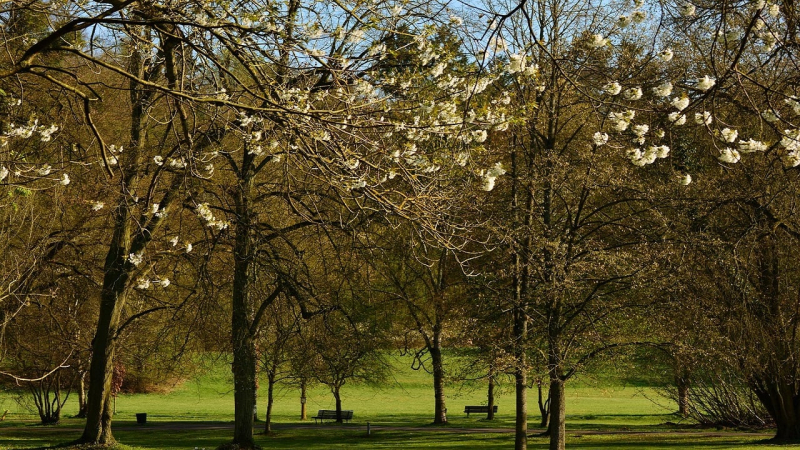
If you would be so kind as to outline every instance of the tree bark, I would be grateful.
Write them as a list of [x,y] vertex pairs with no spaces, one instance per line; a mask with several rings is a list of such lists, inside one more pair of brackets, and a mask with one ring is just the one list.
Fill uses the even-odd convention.
[[301,382],[301,415],[300,419],[303,420],[307,420],[307,412],[306,403],[307,399],[306,392],[306,383],[304,379]]
[[79,405],[78,403],[79,409],[78,414],[75,416],[78,418],[86,418],[86,385],[85,381],[86,373],[83,371],[81,371],[79,376],[78,399]]
[[546,429],[544,435],[549,435],[549,431],[550,407],[550,394],[548,390],[547,399],[544,399],[542,387],[543,383],[541,379],[537,382],[538,390],[538,406],[540,411],[541,419],[540,426]]
[[494,392],[495,384],[493,370],[492,372],[491,368],[488,377],[488,382],[487,403],[488,407],[487,416],[487,420],[494,420],[494,409],[495,397]]
[[125,303],[124,287],[130,274],[124,269],[123,251],[127,246],[123,244],[128,235],[127,214],[119,212],[114,239],[106,260],[106,267],[96,333],[92,345],[92,357],[90,365],[90,382],[86,408],[86,424],[80,442],[90,444],[113,444],[114,440],[111,428],[113,409],[111,393],[114,359],[116,344],[116,332],[119,326],[122,309]]
[[234,274],[232,298],[232,337],[233,360],[232,368],[234,383],[234,432],[233,443],[238,445],[241,449],[253,449],[255,445],[253,437],[253,410],[255,403],[255,395],[256,355],[255,344],[251,330],[252,303],[251,298],[251,280],[250,275],[253,252],[253,241],[251,225],[251,200],[252,178],[248,173],[248,166],[246,161],[242,170],[246,172],[240,175],[240,184],[236,194],[236,213],[237,219],[235,232],[233,256],[234,260]]
[[776,435],[772,440],[783,443],[800,442],[800,393],[791,379],[787,379],[775,382],[776,376],[770,376],[770,379],[755,379],[753,383],[753,389],[759,399],[775,422],[776,428]]
[[514,326],[516,366],[514,369],[516,404],[515,433],[515,450],[527,450],[527,357],[524,346],[524,339],[527,333],[527,323],[526,316],[522,308],[515,308],[515,321]]
[[444,374],[443,359],[441,349],[441,334],[439,330],[434,330],[434,334],[432,343],[433,345],[430,350],[432,362],[435,400],[435,413],[434,424],[446,424],[447,420],[444,387]]
[[565,382],[559,377],[551,378],[550,389],[550,425],[549,429],[550,433],[550,450],[565,450]]
[[341,400],[340,393],[340,386],[336,385],[333,389],[333,394],[335,399],[336,419],[336,423],[343,423],[342,412]]
[[689,413],[689,383],[688,374],[684,373],[676,378],[677,391],[678,395],[678,413],[683,417],[687,417]]
[[275,376],[271,373],[268,377],[268,382],[267,401],[265,421],[264,433],[269,434],[272,432],[271,427],[271,420],[273,405],[274,398],[274,394]]

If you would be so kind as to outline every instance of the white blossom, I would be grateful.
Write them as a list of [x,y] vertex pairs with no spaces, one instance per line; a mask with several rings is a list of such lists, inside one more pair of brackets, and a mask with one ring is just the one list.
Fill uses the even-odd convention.
[[183,159],[171,158],[168,161],[170,167],[178,169],[184,168],[186,167],[186,163]]
[[687,174],[683,174],[679,175],[678,180],[681,185],[686,186],[692,183],[692,178],[690,174],[686,173]]
[[486,130],[474,130],[476,131],[472,131],[472,136],[475,141],[475,142],[482,143],[487,139],[488,134]]
[[646,124],[638,124],[640,125],[635,125],[632,127],[632,131],[634,135],[641,138],[642,137],[649,131],[649,126]]
[[769,5],[768,12],[771,17],[776,18],[779,16],[780,12],[780,8],[778,4],[774,3],[773,3]]
[[169,279],[168,278],[164,278],[164,279],[155,281],[159,284],[164,288],[166,288],[171,284]]
[[483,179],[482,189],[486,191],[490,191],[494,188],[495,184],[496,178],[506,173],[505,169],[503,168],[501,163],[497,162],[493,167],[481,171],[481,175]]
[[699,112],[695,113],[694,120],[696,124],[701,125],[709,125],[713,122],[713,118],[710,112],[706,111],[701,113]]
[[593,34],[590,39],[588,45],[591,48],[599,48],[609,44],[609,38],[604,38],[602,34]]
[[723,141],[730,143],[735,142],[738,137],[738,132],[737,130],[733,130],[729,128],[724,128],[721,132],[721,136]]
[[734,164],[738,162],[742,158],[737,150],[727,147],[723,149],[718,157],[719,160],[725,163]]
[[760,151],[762,152],[767,150],[767,145],[763,142],[752,139],[745,141],[743,140],[739,142],[739,151],[744,153],[748,153]]
[[800,150],[800,129],[788,130],[788,129],[784,131],[785,136],[781,139],[780,143],[787,151],[791,152],[795,152]]
[[703,92],[707,91],[713,87],[716,83],[716,79],[712,78],[706,75],[702,78],[698,79],[696,87]]
[[51,140],[51,135],[57,131],[58,127],[55,125],[51,125],[50,127],[46,128],[43,127],[39,129],[39,132],[41,137],[41,141],[43,142],[47,142]]
[[132,264],[137,267],[143,262],[143,255],[140,253],[135,254],[131,252],[128,256],[128,261]]
[[137,289],[144,290],[148,289],[152,286],[149,279],[141,279],[143,280],[139,280],[138,284],[136,286]]
[[593,141],[596,146],[600,146],[605,145],[608,141],[609,137],[608,134],[599,131],[593,134]]
[[158,166],[164,165],[163,164],[164,161],[162,156],[158,155],[155,155],[153,159],[155,164]]
[[192,251],[193,247],[194,246],[190,243],[186,243],[185,251],[186,253],[190,253]]
[[678,112],[673,112],[669,114],[668,115],[668,120],[674,125],[680,126],[685,124],[687,119],[685,114],[681,114]]
[[631,17],[633,22],[636,23],[642,23],[646,18],[646,13],[643,11],[637,10],[632,13]]
[[173,247],[177,246],[177,245],[179,241],[179,237],[177,236],[173,236],[169,241],[172,246]]
[[672,60],[674,56],[674,52],[670,47],[659,52],[658,56],[662,61],[667,62],[671,61]]
[[653,94],[658,97],[667,97],[672,94],[673,87],[672,82],[667,81],[657,86],[652,88]]
[[70,179],[68,174],[67,173],[63,173],[60,182],[61,185],[66,186],[69,184],[71,180]]
[[671,148],[666,145],[661,145],[659,146],[655,146],[654,149],[657,158],[663,159],[664,158],[668,157]]
[[642,90],[640,87],[634,87],[628,89],[623,93],[623,97],[627,100],[639,100],[642,96],[643,95]]
[[617,95],[621,92],[622,88],[620,84],[615,81],[613,82],[608,83],[603,87],[603,91],[608,94],[612,96],[616,96]]
[[37,169],[37,173],[41,176],[46,176],[50,174],[52,169],[51,166],[46,164],[47,165],[42,166],[41,168]]
[[784,163],[785,167],[789,168],[796,167],[800,164],[800,152],[795,151],[791,151],[782,156],[782,159]]
[[92,207],[91,207],[93,211],[97,211],[101,210],[105,206],[103,202],[97,201],[96,201],[92,203]]
[[512,74],[524,71],[526,66],[525,55],[514,54],[509,55],[509,60],[508,73]]
[[160,204],[158,203],[153,203],[151,206],[151,213],[154,214],[158,212],[160,207]]
[[617,20],[617,25],[621,28],[625,28],[630,25],[632,21],[630,17],[626,15],[620,15]]
[[683,111],[689,105],[690,101],[688,97],[686,96],[682,96],[680,97],[676,97],[672,99],[671,104],[674,107],[680,111]]
[[9,170],[4,166],[0,166],[0,181],[4,180],[8,175],[9,174]]

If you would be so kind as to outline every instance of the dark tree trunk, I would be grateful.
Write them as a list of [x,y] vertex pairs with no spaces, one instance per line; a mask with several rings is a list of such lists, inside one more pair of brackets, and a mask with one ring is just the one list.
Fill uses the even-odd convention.
[[439,330],[434,330],[433,345],[430,350],[432,362],[435,400],[435,413],[434,424],[443,424],[447,423],[446,406],[444,388],[444,374],[443,359],[441,349],[441,334]]
[[340,386],[336,385],[333,389],[333,394],[335,398],[336,422],[339,423],[343,423],[342,413],[342,409],[340,393]]
[[[145,144],[143,125],[146,117],[145,109],[152,99],[154,91],[145,89],[136,81],[132,80],[129,87],[131,105],[130,140],[130,151],[126,152],[122,172],[123,178],[120,184],[119,201],[114,212],[114,223],[112,235],[104,263],[104,274],[100,298],[100,308],[93,341],[89,373],[90,382],[86,404],[86,424],[79,442],[87,444],[111,445],[114,441],[111,429],[113,410],[111,390],[117,334],[122,312],[126,304],[127,285],[135,266],[127,259],[129,254],[137,254],[143,251],[161,224],[161,219],[152,219],[146,226],[145,230],[138,231],[141,224],[133,220],[129,196],[129,187],[137,185],[140,178],[141,147]],[[140,52],[133,51],[130,58],[130,67],[135,74],[145,71]],[[175,200],[172,195],[166,193],[161,207],[166,211]],[[181,182],[179,177],[174,180],[169,192],[176,191]],[[146,78],[151,74],[145,74],[142,78]]]
[[549,389],[546,400],[543,394],[543,383],[540,379],[537,383],[538,391],[538,405],[541,417],[540,427],[546,428],[545,435],[549,435],[549,431],[550,407],[550,394]]
[[271,373],[268,376],[268,380],[267,403],[265,421],[264,433],[269,434],[272,432],[271,427],[271,420],[274,397],[275,374]]
[[753,389],[759,399],[775,422],[776,428],[776,434],[773,440],[784,443],[800,442],[800,394],[796,385],[789,380],[783,381],[772,380],[779,377],[770,377],[770,380],[756,379],[753,384]]
[[549,426],[550,443],[549,450],[565,450],[565,383],[560,377],[551,379],[550,388],[550,428]]
[[689,389],[690,385],[689,383],[688,374],[683,373],[683,375],[676,377],[676,381],[678,398],[678,413],[683,417],[687,417],[689,413]]
[[487,401],[488,409],[487,416],[487,420],[494,420],[494,412],[495,396],[494,392],[495,384],[493,370],[492,372],[491,368],[488,377],[488,384]]
[[300,419],[303,420],[307,420],[307,412],[306,403],[307,399],[306,392],[306,381],[303,379],[301,382],[301,415]]
[[253,155],[245,151],[238,174],[238,186],[234,193],[234,198],[236,221],[233,254],[233,270],[231,332],[233,359],[232,369],[234,384],[234,433],[233,442],[241,449],[253,449],[255,445],[253,437],[254,414],[256,391],[256,362],[257,358],[253,330],[254,307],[252,298],[252,266],[254,250],[252,198],[253,180]]
[[240,175],[240,183],[236,195],[236,223],[233,254],[234,262],[234,274],[232,298],[232,336],[233,362],[232,367],[234,383],[234,402],[235,410],[233,443],[238,445],[240,449],[251,449],[255,447],[253,435],[255,396],[256,357],[255,344],[251,329],[251,317],[254,313],[251,298],[251,270],[253,250],[253,242],[251,222],[251,200],[252,178],[249,172],[249,166],[246,161],[242,169],[244,173]]
[[514,369],[516,402],[515,435],[515,450],[527,450],[527,432],[528,428],[527,419],[527,356],[525,350],[524,340],[527,334],[527,318],[522,308],[515,308],[515,318],[514,329],[515,341],[516,365]]
[[107,269],[101,294],[101,302],[96,333],[92,345],[92,357],[90,365],[90,383],[86,407],[86,423],[80,442],[90,444],[113,444],[114,440],[111,428],[113,413],[111,390],[116,340],[116,332],[119,326],[120,318],[125,301],[124,287],[129,275],[123,267],[125,263],[123,255],[126,246],[120,244],[123,236],[127,237],[127,219],[120,213],[118,217],[114,240],[106,260]]
[[79,410],[76,416],[78,418],[86,418],[86,385],[85,381],[86,373],[83,371],[81,371],[79,376],[78,397],[78,402]]

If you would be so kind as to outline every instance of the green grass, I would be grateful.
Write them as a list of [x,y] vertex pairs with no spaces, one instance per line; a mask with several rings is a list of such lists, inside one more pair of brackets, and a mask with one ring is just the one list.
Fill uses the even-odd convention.
[[[484,387],[480,384],[469,386],[448,386],[449,423],[444,430],[431,426],[433,399],[430,374],[408,369],[408,360],[395,360],[394,378],[380,387],[367,385],[346,385],[343,391],[345,409],[353,409],[355,413],[352,424],[315,427],[299,421],[299,390],[292,388],[280,388],[274,408],[275,434],[270,436],[259,435],[256,442],[265,449],[318,449],[341,448],[376,449],[402,448],[471,449],[496,449],[513,447],[513,434],[506,432],[488,432],[492,428],[512,429],[514,424],[513,392],[503,388],[497,401],[499,412],[495,421],[485,421],[479,416],[466,417],[462,412],[464,405],[485,403]],[[696,433],[682,434],[663,423],[677,420],[670,410],[672,406],[651,387],[636,387],[612,380],[580,380],[567,388],[568,443],[570,448],[637,449],[667,449],[671,448],[746,449],[768,447],[760,443],[770,434],[742,435],[738,433],[725,433],[715,436]],[[230,439],[233,416],[233,403],[228,365],[221,364],[183,384],[168,394],[119,395],[114,425],[115,435],[125,450],[213,448]],[[41,448],[63,443],[78,437],[83,424],[82,420],[67,418],[54,428],[36,425],[36,416],[20,408],[7,394],[0,393],[0,411],[7,409],[11,411],[0,427],[0,449]],[[325,388],[315,387],[308,394],[308,414],[312,417],[317,409],[333,409],[332,395]],[[529,396],[530,427],[535,430],[539,423],[534,389]],[[588,435],[587,430],[651,432],[647,434]],[[136,426],[134,415],[140,412],[148,413],[148,426]],[[547,448],[544,438],[532,438],[530,448]],[[72,399],[66,406],[67,416],[77,408]],[[372,436],[366,437],[366,422],[375,427]],[[266,399],[260,396],[259,404],[262,415]],[[418,427],[418,430],[404,430],[397,427]],[[487,432],[467,432],[477,428]]]

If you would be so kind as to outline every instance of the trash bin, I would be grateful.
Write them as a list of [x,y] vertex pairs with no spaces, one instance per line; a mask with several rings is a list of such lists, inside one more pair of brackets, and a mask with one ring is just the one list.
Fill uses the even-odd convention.
[[146,424],[147,418],[147,414],[145,413],[136,413],[136,419],[138,424]]

